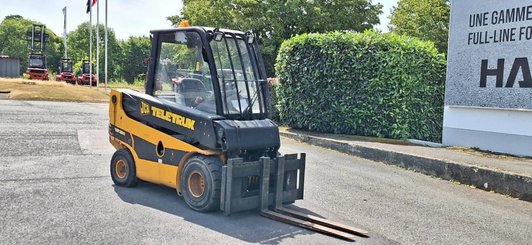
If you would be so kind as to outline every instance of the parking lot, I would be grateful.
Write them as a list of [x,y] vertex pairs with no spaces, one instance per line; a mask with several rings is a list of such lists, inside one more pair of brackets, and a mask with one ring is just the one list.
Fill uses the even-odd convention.
[[[115,187],[109,175],[109,162],[114,150],[107,140],[107,104],[20,101],[0,100],[0,244],[227,244],[250,243],[279,244],[324,244],[343,243],[343,241],[262,217],[256,212],[247,212],[226,216],[219,212],[205,214],[191,211],[173,189],[143,182],[134,188]],[[307,152],[307,171],[305,199],[290,207],[370,231],[370,238],[357,239],[358,244],[529,244],[532,239],[532,204],[492,193],[482,191],[375,162],[283,139],[281,153]]]

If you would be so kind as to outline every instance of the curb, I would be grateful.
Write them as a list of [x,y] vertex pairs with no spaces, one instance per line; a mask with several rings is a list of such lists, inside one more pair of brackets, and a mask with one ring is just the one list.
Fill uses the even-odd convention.
[[384,163],[390,165],[394,165],[428,175],[438,177],[447,180],[452,180],[467,185],[473,186],[479,189],[495,192],[527,201],[532,201],[532,177],[524,176],[515,174],[456,162],[447,160],[436,159],[376,148],[350,144],[345,142],[289,132],[280,132],[280,136],[317,146],[326,148],[367,159]]

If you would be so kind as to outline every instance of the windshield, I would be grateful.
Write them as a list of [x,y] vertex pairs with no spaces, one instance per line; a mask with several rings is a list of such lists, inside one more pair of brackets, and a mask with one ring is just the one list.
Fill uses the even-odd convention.
[[223,113],[226,115],[239,115],[244,117],[259,113],[265,113],[265,106],[262,89],[262,85],[265,81],[261,79],[257,68],[258,64],[253,46],[247,43],[243,35],[229,34],[225,33],[223,38],[219,41],[212,39],[210,43],[214,58],[222,97]]
[[62,62],[61,67],[61,71],[64,72],[72,72],[72,63],[70,62]]
[[32,67],[37,67],[41,68],[44,67],[44,62],[42,58],[30,58],[29,61],[29,66]]
[[[85,74],[89,74],[90,72],[90,68],[89,63],[83,63],[82,69],[82,73]],[[93,75],[95,73],[94,68],[95,67],[92,67],[92,71]]]
[[156,65],[156,69],[154,95],[159,98],[164,99],[173,103],[206,112],[212,114],[216,114],[216,106],[209,66],[204,45],[199,34],[193,31],[177,31],[171,33],[163,34],[159,37],[160,41],[160,50]]

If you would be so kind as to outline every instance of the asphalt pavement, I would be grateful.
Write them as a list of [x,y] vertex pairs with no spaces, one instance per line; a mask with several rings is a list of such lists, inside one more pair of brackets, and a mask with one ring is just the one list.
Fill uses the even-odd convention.
[[[109,175],[109,163],[113,150],[107,139],[107,104],[44,102],[0,100],[0,244],[234,244],[251,243],[274,244],[333,244],[346,242],[262,217],[256,212],[247,212],[226,216],[219,212],[203,214],[191,211],[173,189],[144,182],[134,188],[115,187]],[[371,238],[359,238],[356,244],[532,244],[532,203],[442,180],[392,166],[305,144],[283,138],[281,153],[307,152],[307,169],[305,198],[289,207],[368,230]]]
[[428,143],[435,146],[420,145],[405,141],[347,135],[318,133],[291,129],[280,127],[281,136],[318,146],[334,150],[370,160],[398,166],[414,171],[450,181],[454,181],[488,191],[491,191],[532,202],[532,158],[513,156],[482,151],[460,147],[447,147],[429,142],[422,142],[423,144]]

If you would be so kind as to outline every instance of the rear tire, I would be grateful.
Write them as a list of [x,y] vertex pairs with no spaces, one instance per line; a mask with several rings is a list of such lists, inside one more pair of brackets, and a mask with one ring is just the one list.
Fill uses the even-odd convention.
[[182,192],[184,199],[188,206],[194,210],[201,212],[206,212],[218,210],[220,206],[221,184],[221,172],[222,164],[218,158],[199,155],[193,157],[188,160],[183,169],[180,179]]
[[130,187],[135,186],[137,183],[136,170],[135,163],[131,154],[128,149],[124,148],[115,152],[111,160],[110,169],[112,179],[115,184],[119,186]]

